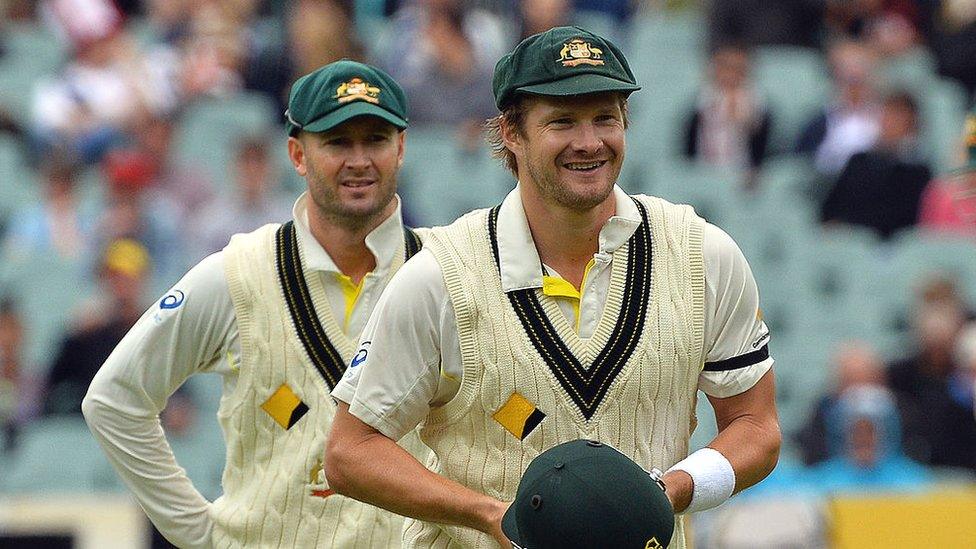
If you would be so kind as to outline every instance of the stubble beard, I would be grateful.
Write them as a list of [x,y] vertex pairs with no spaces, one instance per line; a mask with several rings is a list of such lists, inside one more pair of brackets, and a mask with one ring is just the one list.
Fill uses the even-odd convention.
[[528,166],[530,175],[544,197],[565,208],[579,212],[589,211],[604,203],[612,192],[619,175],[619,169],[612,173],[610,179],[603,188],[595,189],[587,189],[593,192],[574,192],[569,186],[559,183],[557,173],[558,167],[554,167],[550,172],[534,163],[530,162]]
[[378,183],[382,194],[378,194],[372,203],[364,206],[346,206],[339,198],[337,190],[329,182],[325,182],[314,173],[310,171],[308,178],[317,182],[309,185],[309,193],[312,202],[321,218],[333,224],[352,230],[357,230],[374,222],[377,217],[381,216],[394,198],[396,191],[396,180],[386,183]]

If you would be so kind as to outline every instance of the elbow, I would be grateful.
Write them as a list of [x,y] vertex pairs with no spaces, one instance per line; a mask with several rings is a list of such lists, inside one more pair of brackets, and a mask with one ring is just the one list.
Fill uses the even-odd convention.
[[89,390],[83,399],[81,405],[81,409],[83,416],[90,427],[95,422],[97,417],[99,404],[90,390]]
[[354,461],[350,456],[350,451],[347,444],[343,444],[340,437],[336,436],[334,432],[326,444],[324,460],[324,469],[327,483],[330,489],[343,495],[349,495],[350,483],[351,476],[349,473],[350,464]]
[[765,429],[766,433],[764,449],[765,457],[765,464],[766,464],[764,477],[771,473],[777,464],[779,459],[782,442],[782,435],[778,420],[774,420]]

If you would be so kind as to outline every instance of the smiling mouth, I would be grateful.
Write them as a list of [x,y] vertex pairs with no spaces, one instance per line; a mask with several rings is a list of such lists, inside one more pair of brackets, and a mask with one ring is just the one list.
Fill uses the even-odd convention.
[[359,188],[366,187],[373,184],[376,181],[372,180],[356,180],[352,181],[346,181],[342,182],[342,186],[353,188]]
[[605,159],[600,161],[580,162],[571,162],[563,164],[563,167],[571,171],[587,173],[594,171],[608,162]]

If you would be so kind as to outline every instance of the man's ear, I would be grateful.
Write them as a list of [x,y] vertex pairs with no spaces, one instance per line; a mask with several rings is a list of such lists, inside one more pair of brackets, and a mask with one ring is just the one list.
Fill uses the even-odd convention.
[[403,164],[405,152],[405,144],[406,130],[402,130],[397,133],[398,150],[397,169],[401,168]]
[[297,137],[289,137],[287,144],[289,157],[297,174],[300,176],[305,177],[307,173],[307,168],[305,162],[304,145]]
[[506,117],[502,117],[499,123],[500,132],[503,145],[510,150],[514,154],[518,155],[522,147],[522,143],[520,130],[511,122]]

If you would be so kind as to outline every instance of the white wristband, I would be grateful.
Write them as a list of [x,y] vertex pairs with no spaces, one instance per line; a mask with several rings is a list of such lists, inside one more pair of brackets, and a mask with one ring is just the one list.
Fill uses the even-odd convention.
[[735,484],[735,473],[729,461],[719,452],[711,448],[706,447],[695,452],[673,466],[668,471],[680,470],[686,472],[692,477],[694,486],[692,498],[689,505],[682,513],[693,513],[713,508],[721,504],[731,497]]

